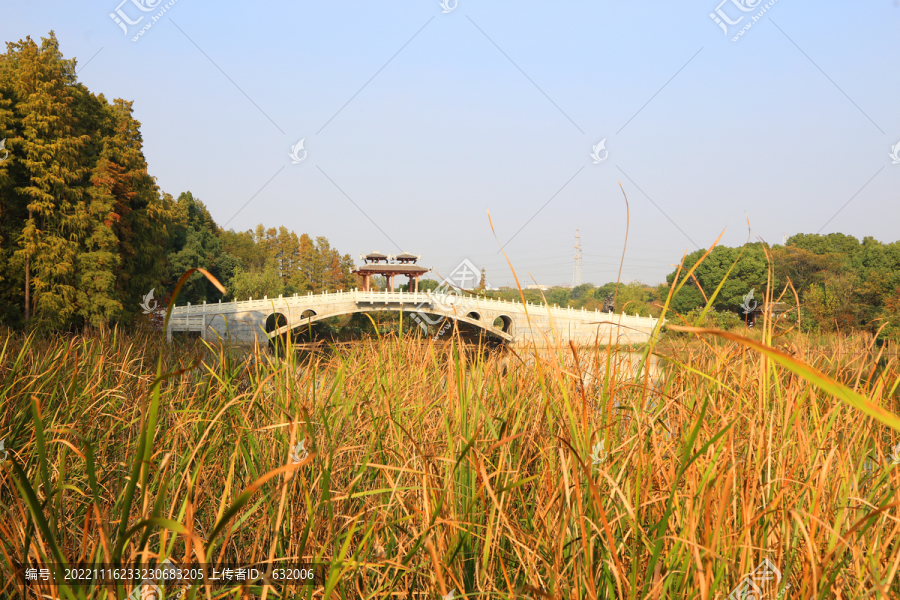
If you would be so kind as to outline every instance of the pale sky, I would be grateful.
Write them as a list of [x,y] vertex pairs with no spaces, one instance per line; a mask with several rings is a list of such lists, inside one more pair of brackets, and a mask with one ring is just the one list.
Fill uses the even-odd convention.
[[[616,279],[627,223],[620,179],[630,202],[630,225],[623,280],[657,284],[685,252],[710,245],[724,228],[723,244],[740,245],[747,239],[747,217],[756,237],[779,244],[784,234],[839,232],[891,242],[900,238],[900,168],[889,155],[900,142],[899,7],[895,0],[801,2],[776,0],[736,42],[731,39],[769,4],[758,0],[726,0],[718,9],[732,22],[726,35],[710,16],[718,1],[558,2],[446,0],[446,14],[437,0],[377,2],[253,2],[178,0],[135,43],[131,38],[166,5],[158,0],[127,0],[117,8],[130,20],[144,19],[124,31],[111,18],[120,0],[3,2],[0,35],[5,42],[57,33],[65,57],[79,60],[79,78],[92,92],[134,101],[151,175],[172,196],[188,190],[207,204],[217,222],[243,231],[261,223],[326,237],[343,253],[410,251],[422,255],[421,263],[446,276],[464,257],[487,270],[489,284],[500,287],[513,281],[486,216],[489,209],[500,240],[524,283],[572,283],[575,230],[580,229],[584,281],[599,284]],[[289,153],[302,138],[304,159],[294,165]],[[606,139],[598,165],[590,155],[593,146]]]

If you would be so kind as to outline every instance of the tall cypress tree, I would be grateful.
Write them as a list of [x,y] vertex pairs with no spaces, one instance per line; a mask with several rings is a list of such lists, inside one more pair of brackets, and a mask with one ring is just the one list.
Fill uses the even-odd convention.
[[11,253],[8,240],[16,236],[16,231],[13,225],[15,221],[13,217],[12,180],[9,171],[14,159],[6,143],[8,139],[14,135],[13,124],[13,115],[10,109],[11,101],[6,94],[0,78],[0,141],[3,148],[0,148],[0,319],[3,319],[6,307],[10,306],[9,298],[3,293],[4,289],[9,283],[12,276],[10,261]]
[[114,295],[122,305],[120,318],[129,318],[139,312],[139,300],[166,277],[166,245],[174,218],[174,204],[168,194],[159,195],[159,189],[150,175],[143,155],[140,125],[132,116],[132,102],[116,99],[113,104],[104,107],[112,127],[108,135],[104,137],[104,146],[93,173],[95,187],[99,187],[97,180],[107,179],[114,202],[110,208],[104,204],[98,207],[95,225],[104,236],[107,229],[114,235],[121,268],[116,279]]
[[88,137],[74,135],[71,105],[73,98],[69,88],[75,81],[75,61],[62,59],[55,36],[52,32],[50,38],[43,39],[40,47],[30,39],[8,45],[8,60],[11,66],[9,83],[15,97],[14,112],[20,128],[13,144],[21,168],[15,191],[25,203],[27,218],[17,241],[19,248],[14,254],[24,267],[24,297],[23,316],[27,323],[34,307],[34,313],[51,326],[62,326],[76,311],[75,272],[80,238],[84,235],[88,220],[85,209],[83,182],[86,173],[80,152]]
[[304,233],[300,236],[299,243],[299,257],[300,269],[303,276],[299,282],[305,285],[307,291],[317,291],[318,289],[316,281],[318,277],[317,264],[317,259],[315,247],[310,236]]

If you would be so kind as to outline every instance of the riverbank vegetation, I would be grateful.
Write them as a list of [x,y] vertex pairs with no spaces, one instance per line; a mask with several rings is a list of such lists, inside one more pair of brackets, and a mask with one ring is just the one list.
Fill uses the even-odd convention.
[[[308,560],[327,564],[327,579],[290,593],[311,598],[440,597],[455,589],[457,597],[538,598],[723,598],[766,558],[781,574],[760,585],[772,596],[789,586],[786,597],[827,598],[887,597],[897,595],[899,468],[894,464],[900,432],[859,408],[896,412],[900,379],[896,345],[875,346],[871,336],[814,335],[792,332],[772,341],[784,354],[763,355],[747,342],[700,333],[667,343],[658,369],[642,370],[630,355],[600,349],[534,354],[524,350],[477,352],[453,336],[446,343],[384,335],[318,352],[235,351],[194,340],[167,346],[157,333],[109,331],[31,338],[9,330],[0,335],[0,428],[8,458],[0,464],[0,565],[3,595],[16,595],[12,563],[27,560],[45,568],[55,562],[216,561]],[[67,589],[39,582],[31,590],[65,599],[123,597],[132,589],[82,586]],[[247,582],[212,597],[262,594],[260,582]],[[801,361],[828,378],[814,384],[784,360]],[[301,440],[309,456],[295,465],[290,453]],[[206,597],[194,587],[187,597]]]

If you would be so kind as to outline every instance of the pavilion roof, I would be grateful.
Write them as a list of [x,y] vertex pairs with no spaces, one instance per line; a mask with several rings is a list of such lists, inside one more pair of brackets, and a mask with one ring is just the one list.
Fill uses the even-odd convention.
[[418,260],[422,255],[415,255],[405,251],[393,257],[398,260]]
[[406,274],[425,273],[430,271],[430,269],[417,265],[407,264],[367,264],[357,268],[353,273],[383,273]]

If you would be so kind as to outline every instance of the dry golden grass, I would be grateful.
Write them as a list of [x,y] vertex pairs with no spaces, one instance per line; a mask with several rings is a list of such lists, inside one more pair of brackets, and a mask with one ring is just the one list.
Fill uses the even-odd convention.
[[[764,598],[800,598],[899,598],[900,529],[897,467],[889,464],[897,434],[745,345],[711,336],[671,339],[660,347],[658,369],[636,372],[633,358],[604,349],[561,349],[555,352],[478,352],[476,348],[386,337],[345,345],[314,355],[233,352],[196,343],[166,347],[158,336],[114,332],[36,340],[12,332],[0,336],[0,433],[10,456],[0,467],[0,571],[6,598],[22,593],[11,566],[27,557],[43,565],[64,561],[246,561],[294,557],[328,564],[326,583],[282,591],[255,583],[223,590],[192,587],[187,597],[258,597],[365,598],[440,597],[455,588],[457,598],[724,598],[767,557],[783,575],[762,588]],[[900,379],[895,348],[873,349],[866,337],[811,338],[788,334],[774,344],[895,413]],[[123,598],[132,590],[127,587],[29,585],[28,597]],[[301,438],[310,456],[297,467],[291,465],[290,451]],[[155,383],[158,360],[164,373],[197,367]],[[255,487],[253,483],[280,467],[283,471]]]

